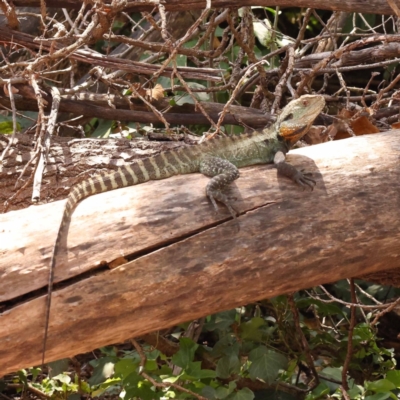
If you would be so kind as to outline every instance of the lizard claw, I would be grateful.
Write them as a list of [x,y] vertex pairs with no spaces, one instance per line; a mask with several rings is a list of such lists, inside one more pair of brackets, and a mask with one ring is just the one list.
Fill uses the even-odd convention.
[[297,171],[297,173],[293,178],[293,179],[298,185],[302,186],[303,190],[307,188],[308,186],[312,192],[316,184],[316,181],[310,177],[313,174],[309,173],[303,173],[303,171]]
[[316,184],[316,181],[310,177],[313,174],[297,170],[295,167],[283,161],[284,162],[278,162],[276,165],[278,172],[290,178],[291,179],[304,189],[308,187],[312,190]]
[[231,198],[229,198],[225,195],[219,192],[215,192],[213,193],[207,193],[207,194],[217,213],[219,212],[218,206],[216,202],[216,200],[217,200],[225,206],[228,210],[234,219],[236,219],[238,214],[238,212],[234,209],[230,203]]

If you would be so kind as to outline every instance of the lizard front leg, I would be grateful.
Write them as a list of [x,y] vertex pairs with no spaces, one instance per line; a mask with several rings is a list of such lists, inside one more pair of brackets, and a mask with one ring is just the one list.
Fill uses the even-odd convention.
[[202,160],[200,164],[200,172],[207,176],[212,177],[206,187],[206,194],[210,199],[215,209],[218,211],[216,200],[222,203],[226,206],[233,217],[236,218],[236,212],[231,205],[229,198],[221,191],[239,177],[239,170],[233,163],[221,158],[212,156],[208,156]]
[[277,168],[279,173],[288,177],[298,184],[304,188],[310,187],[312,191],[316,183],[316,181],[308,176],[308,173],[304,173],[298,170],[293,166],[285,161],[285,156],[283,152],[279,151],[275,154],[274,163]]

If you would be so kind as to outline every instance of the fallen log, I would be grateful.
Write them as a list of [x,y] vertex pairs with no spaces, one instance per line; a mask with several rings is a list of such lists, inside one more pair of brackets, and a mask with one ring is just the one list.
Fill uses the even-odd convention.
[[[58,257],[47,348],[46,361],[63,358],[233,307],[324,283],[400,267],[400,193],[398,184],[400,172],[400,130],[327,143],[293,151],[288,158],[291,163],[314,173],[318,185],[313,192],[300,190],[284,177],[278,177],[273,166],[260,166],[243,169],[231,192],[241,216],[234,222],[224,208],[216,215],[204,195],[207,178],[199,174],[180,176],[93,196],[79,203],[65,232]],[[0,215],[0,274],[2,278],[0,313],[0,375],[40,363],[44,328],[48,267],[64,200]]]

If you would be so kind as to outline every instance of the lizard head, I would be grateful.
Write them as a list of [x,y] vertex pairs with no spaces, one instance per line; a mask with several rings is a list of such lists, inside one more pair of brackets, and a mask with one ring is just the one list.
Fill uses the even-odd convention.
[[325,100],[323,96],[319,95],[304,95],[299,98],[292,101],[284,108],[277,121],[278,135],[284,139],[288,143],[290,148],[292,146],[305,135],[311,126],[315,119],[323,109],[325,105]]

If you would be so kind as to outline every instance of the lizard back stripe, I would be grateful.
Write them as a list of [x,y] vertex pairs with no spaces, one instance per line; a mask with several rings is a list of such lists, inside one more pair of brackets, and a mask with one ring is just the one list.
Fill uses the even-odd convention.
[[186,154],[185,150],[187,149],[180,149],[176,151],[175,151],[173,155],[177,159],[178,163],[179,173],[181,174],[185,174],[193,172],[193,168],[192,165],[193,161],[189,159],[191,158]]
[[132,164],[129,166],[132,170],[138,181],[138,183],[145,182],[146,180],[141,167],[140,169],[139,162],[135,162],[137,163]]
[[190,152],[186,151],[182,151],[180,154],[181,160],[182,158],[184,162],[189,163],[189,164],[193,162],[193,158],[190,158],[189,156]]
[[122,185],[126,186],[130,185],[134,183],[133,179],[130,174],[126,171],[126,174],[124,174],[120,168],[116,177],[117,178],[119,177],[122,183]]
[[184,173],[184,168],[185,166],[179,156],[179,154],[177,151],[173,150],[169,153],[171,153],[171,155],[175,160],[174,164],[178,167],[179,174]]
[[124,176],[129,185],[134,185],[140,182],[134,171],[131,167],[131,165],[125,165],[120,168],[121,179],[122,179],[122,175]]
[[156,169],[155,169],[153,164],[150,160],[150,158],[142,159],[143,167],[146,171],[147,175],[147,180],[155,180],[156,178]]
[[101,178],[98,178],[98,182],[99,182],[101,187],[101,191],[104,192],[111,189],[111,188],[112,187],[108,188],[104,181],[103,177],[99,177]]
[[154,171],[154,175],[152,179],[160,179],[161,175],[161,171],[159,166],[158,166],[156,161],[157,159],[153,157],[151,157],[147,160],[151,163],[151,165]]
[[185,154],[193,161],[198,159],[203,156],[201,155],[207,154],[207,152],[203,150],[196,148],[199,146],[191,146],[186,148],[185,149]]
[[151,159],[157,166],[160,171],[161,175],[162,174],[164,169],[165,169],[166,165],[166,161],[165,157],[161,156],[164,154],[162,153],[159,154],[155,156],[151,157]]
[[168,153],[162,153],[156,157],[161,157],[163,161],[165,166],[164,165],[166,176],[170,176],[168,172],[168,171],[172,171],[172,173],[178,174],[179,172],[178,168],[173,164],[170,162],[174,160],[173,159],[171,156],[168,156]]
[[[120,174],[119,169],[118,171],[114,173],[104,177],[106,180],[108,177],[112,189],[118,189],[116,188],[127,186],[126,179],[125,177]],[[122,180],[121,181],[121,184],[119,184],[118,179]],[[125,185],[124,183],[125,180]]]
[[77,191],[78,190],[73,190],[69,195],[71,202],[71,203],[75,204],[79,201],[80,197],[79,194],[79,190]]
[[87,185],[85,184],[81,184],[81,187],[84,194],[84,197],[88,197],[90,194],[87,189]]
[[143,175],[143,178],[142,182],[147,181],[150,179],[149,173],[148,172],[144,164],[144,161],[142,160],[138,160],[136,164],[137,164],[141,171]]
[[92,181],[95,189],[95,193],[101,193],[102,191],[102,187],[98,179],[92,178]]
[[91,194],[95,194],[96,192],[96,190],[93,179],[91,178],[89,178],[88,181],[87,180],[89,186],[88,189],[90,189]]

